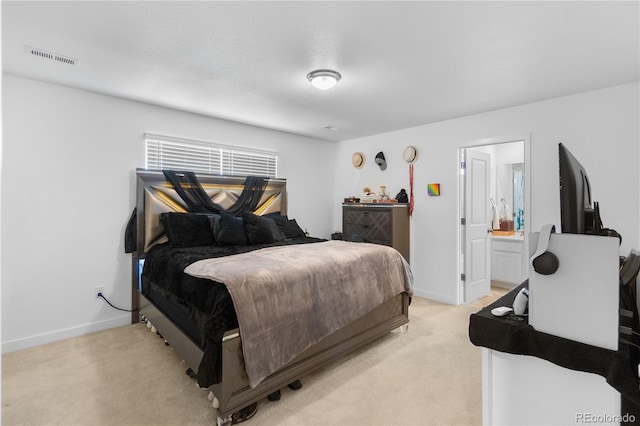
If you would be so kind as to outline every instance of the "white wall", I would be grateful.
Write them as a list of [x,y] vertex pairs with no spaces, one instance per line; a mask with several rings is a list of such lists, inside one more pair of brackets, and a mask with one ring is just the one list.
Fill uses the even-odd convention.
[[[640,204],[637,187],[640,181],[639,83],[634,83],[556,99],[343,142],[337,147],[334,207],[334,228],[341,228],[340,202],[344,196],[353,195],[365,185],[375,188],[384,183],[393,196],[402,188],[409,188],[408,166],[402,161],[402,152],[407,145],[417,146],[419,158],[415,165],[414,189],[415,193],[415,209],[411,223],[411,263],[415,278],[416,295],[451,303],[457,303],[457,260],[458,152],[460,147],[482,144],[487,142],[524,140],[530,137],[531,190],[529,212],[531,230],[535,231],[544,223],[560,223],[558,180],[558,143],[563,141],[589,172],[594,200],[600,201],[604,225],[617,229],[624,236],[620,254],[627,254],[631,248],[640,248]],[[351,165],[351,153],[361,151],[367,155],[367,164],[359,172],[359,183],[355,185],[356,171]],[[382,172],[372,161],[378,151],[384,152],[389,167]],[[441,197],[427,197],[427,183],[441,183]]]
[[128,323],[131,314],[113,310],[95,296],[95,286],[104,284],[107,297],[115,304],[126,308],[130,307],[130,255],[124,254],[123,243],[124,228],[134,205],[134,170],[145,165],[143,136],[145,132],[279,151],[279,176],[288,179],[289,214],[313,235],[328,238],[332,230],[331,206],[333,201],[332,175],[336,144],[244,125],[11,76],[3,75],[3,157],[1,202],[2,300],[2,333],[3,353],[85,333]]
[[[412,219],[411,248],[417,295],[456,304],[457,258],[458,148],[492,142],[531,138],[531,224],[533,231],[546,222],[559,223],[557,143],[564,142],[588,170],[595,200],[600,201],[605,225],[616,228],[624,237],[621,253],[640,247],[640,173],[639,83],[631,84],[335,144],[15,77],[4,75],[3,80],[3,156],[1,205],[2,343],[5,352],[127,323],[131,315],[112,310],[95,297],[95,285],[104,285],[107,296],[119,306],[130,306],[130,256],[123,252],[123,230],[134,203],[134,170],[144,163],[143,133],[147,132],[280,151],[280,175],[289,179],[289,213],[314,235],[327,238],[332,231],[341,229],[341,204],[343,197],[356,194],[366,185],[375,189],[384,184],[391,195],[408,186],[408,167],[401,158],[405,145],[416,145],[420,156],[415,166],[415,211]],[[351,164],[351,153],[362,150],[367,156],[367,163],[358,176]],[[381,172],[373,161],[377,152],[383,150],[389,167]],[[426,183],[441,183],[441,197],[427,197]]]

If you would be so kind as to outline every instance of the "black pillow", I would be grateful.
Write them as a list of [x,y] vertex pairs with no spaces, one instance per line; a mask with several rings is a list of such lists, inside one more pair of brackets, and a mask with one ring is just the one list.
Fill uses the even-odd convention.
[[246,236],[242,218],[233,216],[222,212],[219,222],[219,230],[217,235],[216,242],[221,245],[247,245],[247,238]]
[[220,221],[221,215],[219,214],[210,214],[209,216],[208,214],[211,229],[213,236],[214,241],[216,241],[220,230]]
[[287,215],[277,216],[269,216],[276,224],[287,240],[288,239],[297,238],[306,236],[304,231],[300,228],[295,219],[288,219]]
[[291,219],[284,225],[285,229],[285,233],[289,235],[291,236],[288,238],[293,238],[306,237],[306,234],[297,223],[296,219]]
[[201,246],[215,244],[215,242],[211,228],[209,217],[204,214],[171,212],[161,213],[161,221],[164,226],[166,234],[172,247],[184,247]]
[[245,231],[248,239],[249,244],[266,244],[284,240],[285,237],[276,224],[271,218],[263,217],[249,213],[243,213],[243,219]]
[[287,215],[281,215],[281,213],[279,212],[272,212],[274,213],[269,213],[261,216],[263,217],[267,217],[276,220],[280,220],[284,219],[288,220],[288,219]]

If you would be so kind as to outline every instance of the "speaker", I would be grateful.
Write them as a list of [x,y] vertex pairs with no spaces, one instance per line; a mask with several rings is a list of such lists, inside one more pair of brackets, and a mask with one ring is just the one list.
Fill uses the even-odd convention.
[[546,251],[533,259],[532,264],[534,271],[540,274],[545,275],[550,275],[555,273],[558,269],[559,265],[559,261],[557,256],[553,253],[549,251]]
[[548,250],[551,233],[555,233],[555,226],[550,224],[546,224],[542,226],[535,253],[531,258],[531,264],[535,272],[544,275],[550,275],[555,273],[559,267],[559,259],[555,254]]

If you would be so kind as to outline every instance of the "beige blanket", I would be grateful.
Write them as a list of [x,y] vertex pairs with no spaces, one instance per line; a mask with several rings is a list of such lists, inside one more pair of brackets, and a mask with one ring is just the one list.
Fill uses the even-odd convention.
[[411,272],[406,262],[396,250],[387,246],[339,241],[329,241],[318,243],[273,247],[221,258],[206,259],[193,263],[185,269],[186,273],[195,277],[211,279],[225,284],[230,292],[238,318],[246,370],[252,388],[265,378],[285,365],[297,355],[326,336],[364,315],[387,300],[403,292],[411,293]]

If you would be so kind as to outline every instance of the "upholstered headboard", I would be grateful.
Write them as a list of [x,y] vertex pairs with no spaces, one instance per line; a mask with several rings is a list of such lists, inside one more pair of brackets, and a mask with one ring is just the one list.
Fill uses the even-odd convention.
[[[161,171],[137,169],[137,249],[140,259],[155,244],[167,241],[163,227],[160,223],[160,214],[164,212],[186,212],[186,204],[166,179]],[[245,177],[212,175],[198,173],[197,176],[203,188],[213,202],[226,210],[234,205],[244,188]],[[254,213],[258,215],[279,212],[283,215],[287,213],[286,186],[286,179],[269,179],[267,185]]]
[[[156,244],[168,241],[163,226],[160,222],[160,215],[165,212],[187,212],[186,204],[174,189],[171,183],[167,181],[162,171],[141,169],[136,170],[136,199],[137,219],[136,250],[133,254],[133,309],[137,309],[141,262],[145,257],[148,250]],[[196,175],[203,189],[214,203],[226,209],[234,205],[244,188],[245,177],[225,176],[197,173]],[[283,215],[287,214],[287,204],[286,179],[268,179],[264,192],[253,213],[259,215],[279,212]]]

